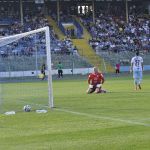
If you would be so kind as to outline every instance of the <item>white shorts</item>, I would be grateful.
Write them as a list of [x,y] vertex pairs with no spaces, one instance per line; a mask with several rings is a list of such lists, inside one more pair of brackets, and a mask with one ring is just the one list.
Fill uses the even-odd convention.
[[142,76],[142,71],[133,71],[133,78],[136,79],[142,79],[142,78],[143,74]]

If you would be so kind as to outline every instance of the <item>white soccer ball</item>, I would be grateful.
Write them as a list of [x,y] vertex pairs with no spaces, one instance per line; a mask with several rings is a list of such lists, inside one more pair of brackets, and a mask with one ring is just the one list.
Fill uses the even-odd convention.
[[31,110],[31,106],[29,105],[25,105],[23,108],[24,111],[26,112],[30,112]]

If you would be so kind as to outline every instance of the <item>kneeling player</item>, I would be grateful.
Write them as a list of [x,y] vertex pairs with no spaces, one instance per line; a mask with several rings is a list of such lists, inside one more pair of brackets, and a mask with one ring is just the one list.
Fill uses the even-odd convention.
[[89,87],[87,91],[87,94],[94,93],[92,92],[97,93],[106,93],[106,91],[102,89],[102,85],[104,82],[104,78],[102,73],[98,72],[98,70],[95,66],[94,68],[94,72],[89,75],[88,80]]

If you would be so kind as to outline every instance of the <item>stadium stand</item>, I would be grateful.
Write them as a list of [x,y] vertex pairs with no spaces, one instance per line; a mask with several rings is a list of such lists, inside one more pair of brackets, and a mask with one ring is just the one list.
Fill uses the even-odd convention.
[[[86,6],[83,11],[81,6],[79,7],[78,12],[73,9],[72,10],[74,2],[72,2],[66,5],[71,8],[67,10],[63,5],[60,11],[60,22],[73,22],[76,27],[79,28],[80,34],[79,38],[86,38],[81,40],[75,39],[71,39],[69,29],[68,32],[62,33],[63,31],[57,22],[57,11],[55,5],[50,5],[49,3],[53,4],[56,2],[47,2],[47,7],[45,10],[45,5],[37,5],[33,3],[24,3],[24,23],[25,24],[21,25],[18,7],[19,7],[19,3],[15,4],[15,1],[12,5],[8,5],[8,3],[1,3],[4,4],[0,6],[0,36],[6,36],[20,33],[28,31],[46,26],[50,26],[51,36],[51,49],[54,56],[59,55],[74,55],[79,58],[80,53],[80,59],[84,58],[81,56],[90,55],[93,49],[97,53],[89,57],[85,57],[87,60],[83,60],[83,64],[86,64],[88,59],[90,63],[95,65],[98,61],[93,63],[98,54],[107,61],[105,62],[110,62],[113,66],[118,61],[125,65],[129,63],[130,57],[137,49],[141,50],[143,55],[147,54],[147,57],[150,51],[150,26],[149,15],[145,15],[145,13],[138,13],[143,11],[138,11],[144,9],[143,5],[138,4],[138,2],[133,2],[129,8],[129,21],[127,24],[125,18],[125,14],[124,3],[120,2],[102,2],[100,6],[96,6],[95,17],[96,15],[95,22],[93,24],[91,4],[89,4],[88,11]],[[35,47],[31,44],[38,41],[37,45],[39,54],[44,54],[44,48],[45,41],[42,34],[35,37],[31,37],[25,38],[16,43],[15,42],[10,45],[7,45],[7,47],[0,47],[0,54],[3,59],[4,58],[11,54],[11,55],[30,56],[34,55],[35,51]],[[82,45],[86,45],[88,40],[90,47],[86,46],[80,47]],[[88,53],[83,55],[83,51]],[[83,44],[82,41],[86,40]],[[86,27],[87,31],[84,29]],[[92,59],[93,61],[89,60]]]
[[[20,22],[15,22],[10,26],[7,28],[1,29],[0,34],[1,36],[5,36],[22,33],[23,32],[25,32],[40,28],[45,26],[49,26],[49,24],[47,18],[41,13],[36,16],[32,15],[26,15],[24,18],[24,24],[25,25],[21,26]],[[70,40],[69,39],[59,40],[55,34],[53,30],[50,25],[51,32],[52,46],[52,51],[56,53],[71,53],[74,49]],[[13,54],[16,55],[20,54],[20,55],[25,53],[20,50],[24,47],[28,48],[25,50],[24,50],[26,55],[30,55],[32,52],[34,48],[31,46],[28,45],[33,45],[32,44],[33,40],[30,37],[26,39],[23,39],[27,41],[26,43],[27,45],[23,45],[23,41],[21,41],[20,40],[19,45],[15,43],[11,44],[14,45],[11,47],[12,51]],[[44,41],[42,35],[37,37],[36,37],[40,44],[41,43],[45,42]],[[5,48],[1,48],[1,55],[4,56],[3,53],[3,49]],[[42,45],[43,47],[42,43],[40,46],[40,49],[42,49]],[[15,51],[13,51],[13,47],[15,47]],[[54,46],[56,47],[53,47]],[[17,47],[19,48],[16,48]]]
[[[95,50],[97,54],[102,56],[112,63],[112,61],[114,65],[118,60],[124,64],[128,64],[131,57],[128,56],[132,56],[134,51],[139,50],[144,54],[150,52],[150,24],[149,17],[142,14],[136,14],[135,12],[131,12],[129,18],[129,22],[127,23],[126,24],[125,17],[123,17],[123,11],[121,11],[121,7],[113,6],[115,7],[105,8],[101,9],[96,18],[96,20],[95,24],[92,23],[92,19],[89,17],[80,17],[80,19],[82,23],[87,29],[90,33],[92,37],[93,38],[89,40],[89,43],[94,50],[95,48]],[[108,12],[104,11],[108,9]],[[122,14],[118,16],[117,14]],[[129,54],[132,53],[132,55]]]

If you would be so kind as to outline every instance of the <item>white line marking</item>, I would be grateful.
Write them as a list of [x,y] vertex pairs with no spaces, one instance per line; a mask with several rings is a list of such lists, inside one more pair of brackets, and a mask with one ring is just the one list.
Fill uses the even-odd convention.
[[54,109],[60,111],[73,114],[77,115],[84,116],[97,119],[100,119],[113,121],[122,122],[130,124],[139,125],[143,126],[150,127],[150,124],[147,124],[135,121],[120,119],[121,118],[116,118],[101,116],[93,115],[86,113],[77,112],[64,109],[60,109],[56,108]]
[[[92,115],[87,113],[83,113],[69,110],[57,108],[52,108],[55,110],[64,112],[73,114],[77,115],[84,116],[97,119],[100,119],[113,121],[122,122],[130,124],[138,125],[143,126],[150,127],[150,124],[146,124],[141,122],[134,121],[121,119],[119,118],[115,118],[102,116]],[[32,105],[34,105],[42,107],[49,108],[48,106],[45,106],[41,104],[29,103]],[[24,103],[25,101],[20,100]]]
[[144,119],[140,119],[140,121],[150,121],[150,118],[142,118]]

